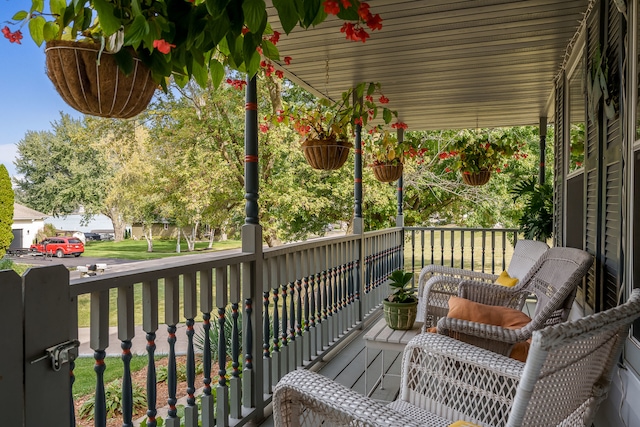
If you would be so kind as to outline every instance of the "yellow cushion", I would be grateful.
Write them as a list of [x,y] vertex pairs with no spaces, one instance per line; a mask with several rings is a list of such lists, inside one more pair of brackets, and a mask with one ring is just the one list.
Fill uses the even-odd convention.
[[464,421],[457,421],[449,425],[449,427],[481,427],[478,425],[470,422]]
[[510,277],[507,271],[503,271],[497,279],[496,279],[495,283],[506,287],[512,287],[516,285],[519,279]]

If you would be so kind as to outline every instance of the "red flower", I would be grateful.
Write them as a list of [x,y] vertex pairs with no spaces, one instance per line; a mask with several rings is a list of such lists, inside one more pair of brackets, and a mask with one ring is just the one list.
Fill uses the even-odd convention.
[[397,129],[401,128],[402,129],[407,129],[408,127],[408,125],[406,123],[402,122],[396,122],[398,123],[393,123],[391,126],[392,128]]
[[282,79],[284,76],[284,75],[283,71],[279,70],[276,70],[275,73],[278,78]]
[[257,48],[256,46],[256,50],[261,56],[263,53],[263,52],[262,48],[258,46]]
[[357,12],[361,19],[366,21],[371,14],[369,10],[370,7],[368,3],[362,2],[359,7]]
[[270,40],[274,45],[278,43],[280,37],[280,33],[278,31],[274,31],[273,36],[272,34],[269,38],[269,42]]
[[356,35],[358,40],[361,40],[363,43],[367,41],[365,40],[370,37],[368,33],[365,29],[360,27],[357,31]]
[[351,7],[351,3],[350,0],[341,0],[342,6],[346,9],[350,7]]
[[269,130],[269,126],[266,124],[260,124],[259,127],[260,131],[264,133],[268,132]]
[[448,167],[446,169],[445,167],[445,172],[449,173],[449,172],[453,171]]
[[354,119],[354,124],[359,125],[363,125],[363,123],[362,118],[359,117]]
[[382,104],[387,104],[389,101],[389,99],[383,95],[381,95],[379,99],[379,102]]
[[501,169],[500,168],[496,168],[496,172],[499,173],[501,172]]
[[444,152],[443,152],[439,154],[439,158],[443,160],[448,158],[449,157],[448,153]]
[[381,30],[382,28],[382,20],[379,14],[374,15],[376,16],[370,15],[369,16],[369,17],[365,19],[366,23],[367,26],[372,30]]
[[340,7],[337,1],[326,0],[323,4],[324,8],[324,9],[327,14],[336,15],[340,12]]
[[243,27],[241,31],[243,35],[244,35],[250,32],[250,31],[247,27]]
[[160,40],[154,40],[153,45],[153,47],[157,49],[159,51],[164,54],[166,54],[170,53],[171,48],[175,48],[177,46],[169,43],[163,39],[158,39]]
[[373,102],[373,97],[374,96],[369,95],[365,96],[366,101]]
[[5,26],[1,30],[5,38],[6,38],[11,42],[9,43],[14,43],[21,44],[20,40],[24,37],[23,36],[20,30],[14,31],[16,32],[11,32],[7,26]]
[[355,36],[355,31],[354,24],[350,22],[344,22],[340,30],[341,32],[346,34],[346,38],[349,40],[353,40],[357,41],[358,40]]
[[282,59],[284,59],[284,63],[287,65],[290,65],[292,58],[290,56],[286,56]]
[[262,60],[260,63],[260,67],[265,68],[267,64],[265,60]]

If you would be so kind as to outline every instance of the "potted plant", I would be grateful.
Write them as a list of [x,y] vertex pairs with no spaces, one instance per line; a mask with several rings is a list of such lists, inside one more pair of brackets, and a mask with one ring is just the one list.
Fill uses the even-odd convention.
[[493,171],[499,172],[506,166],[505,162],[507,158],[512,157],[519,158],[519,151],[520,145],[514,138],[512,134],[486,130],[475,132],[464,130],[459,132],[453,141],[445,147],[445,151],[440,152],[439,157],[441,162],[448,162],[447,171],[460,171],[463,181],[469,185],[483,185],[488,182]]
[[[382,182],[390,182],[397,181],[402,175],[403,171],[405,154],[412,148],[412,144],[408,141],[399,143],[396,135],[386,130],[382,130],[376,133],[370,133],[364,145],[364,152],[373,159],[370,165],[376,179]],[[407,129],[407,125],[403,123],[394,123],[391,127]]]
[[[324,170],[332,170],[339,169],[346,162],[350,149],[354,146],[349,140],[354,131],[356,125],[366,126],[369,122],[381,116],[384,123],[389,123],[393,117],[397,117],[397,112],[391,110],[385,106],[389,101],[381,92],[380,83],[362,82],[342,93],[340,99],[334,102],[324,98],[318,99],[314,105],[291,105],[280,111],[270,120],[274,124],[292,124],[294,128],[302,138],[301,145],[308,163],[315,169]],[[362,99],[362,103],[355,101],[358,99]]]
[[[73,60],[75,69],[68,72],[59,72],[53,59],[47,63],[48,73],[54,79],[63,98],[75,108],[84,108],[84,98],[90,96],[105,98],[88,79],[94,74],[108,75],[122,88],[145,86],[148,99],[159,84],[166,92],[168,78],[172,76],[179,85],[185,85],[192,77],[205,88],[211,80],[216,88],[222,81],[227,67],[244,72],[253,77],[260,68],[261,58],[276,61],[281,60],[276,45],[278,36],[268,24],[268,17],[264,2],[235,0],[226,2],[157,0],[144,1],[70,0],[32,0],[30,9],[17,12],[10,23],[2,29],[3,36],[13,43],[19,43],[22,38],[21,28],[26,24],[34,41],[40,46],[43,42],[47,43],[47,55],[59,57],[59,64]],[[348,40],[365,42],[369,35],[366,29],[377,30],[382,29],[382,20],[379,15],[371,12],[368,4],[359,0],[346,1],[300,2],[299,7],[291,7],[290,2],[276,2],[274,6],[283,29],[288,34],[298,25],[304,28],[321,23],[330,15],[336,15],[343,24],[341,30]],[[111,54],[121,74],[108,72],[104,64]],[[102,115],[104,109],[112,110],[109,104],[120,101],[99,99],[102,110],[88,112]],[[82,83],[82,88],[75,90],[64,87]],[[123,82],[123,76],[135,77],[132,83]],[[128,94],[126,98],[133,101],[142,96]],[[82,42],[78,49],[71,51],[69,45],[75,45]],[[90,68],[85,72],[82,68],[85,64]],[[83,51],[82,58],[74,59]],[[73,73],[81,76],[73,79]]]
[[390,328],[398,330],[408,330],[412,328],[416,318],[418,301],[415,295],[415,288],[410,285],[413,273],[405,272],[401,270],[395,270],[389,277],[389,285],[393,292],[383,301],[384,317],[387,324]]

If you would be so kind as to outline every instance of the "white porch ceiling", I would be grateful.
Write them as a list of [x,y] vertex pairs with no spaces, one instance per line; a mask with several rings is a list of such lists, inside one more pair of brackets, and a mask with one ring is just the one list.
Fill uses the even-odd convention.
[[[336,99],[344,91],[362,81],[380,82],[384,93],[390,100],[389,106],[399,112],[400,120],[406,122],[411,130],[537,125],[541,116],[546,116],[556,76],[561,68],[567,48],[587,10],[589,0],[418,0],[414,1],[370,0],[371,12],[380,14],[383,20],[383,30],[370,32],[371,37],[366,43],[347,41],[339,30],[340,23],[331,18],[319,26],[305,30],[297,29],[288,36],[282,36],[278,45],[281,57],[292,56],[292,64],[281,66],[289,78],[316,94]],[[276,10],[269,6],[268,15],[275,18]],[[328,59],[328,85],[326,68]]]

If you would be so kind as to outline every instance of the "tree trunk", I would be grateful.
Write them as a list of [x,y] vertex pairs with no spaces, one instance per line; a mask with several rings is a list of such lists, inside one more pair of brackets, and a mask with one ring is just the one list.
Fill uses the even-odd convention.
[[177,236],[176,249],[176,253],[181,253],[180,243],[181,237],[181,227],[178,226],[177,229],[178,234]]
[[143,223],[142,226],[143,234],[147,243],[147,252],[151,253],[152,251],[153,253],[153,248],[152,225],[148,226]]
[[106,209],[108,210],[104,214],[111,219],[114,231],[114,239],[116,242],[124,240],[124,237],[126,226],[125,222],[119,210],[115,207],[111,207]]
[[215,233],[215,229],[212,227],[210,227],[210,233],[209,240],[208,249],[212,249],[213,247],[214,237]]

